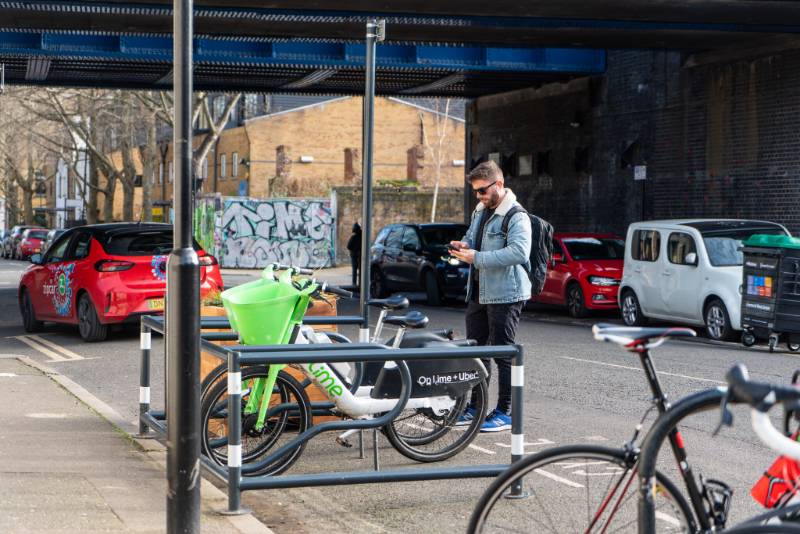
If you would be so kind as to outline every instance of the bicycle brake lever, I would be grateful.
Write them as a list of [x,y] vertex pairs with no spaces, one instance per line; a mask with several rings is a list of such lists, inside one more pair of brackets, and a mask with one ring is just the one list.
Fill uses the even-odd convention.
[[715,437],[719,433],[723,426],[727,426],[729,427],[733,425],[733,415],[728,406],[729,397],[730,393],[729,392],[722,398],[720,407],[721,411],[721,417],[720,422],[717,427],[711,435]]

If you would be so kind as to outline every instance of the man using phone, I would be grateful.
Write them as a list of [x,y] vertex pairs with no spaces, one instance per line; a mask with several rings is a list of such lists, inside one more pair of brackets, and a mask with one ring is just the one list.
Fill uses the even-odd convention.
[[[476,166],[468,175],[467,179],[479,202],[472,215],[470,225],[462,241],[451,241],[451,255],[470,265],[469,279],[467,289],[466,336],[482,345],[513,345],[522,309],[531,295],[531,283],[527,272],[532,240],[531,221],[525,211],[516,212],[509,218],[507,235],[503,233],[502,223],[505,216],[512,208],[519,205],[513,192],[504,186],[504,178],[501,170],[492,160]],[[481,432],[495,432],[511,429],[511,358],[494,358],[498,371],[498,406],[487,415],[481,428]],[[469,406],[457,424],[468,425],[476,417],[484,417]],[[484,366],[491,374],[491,359],[483,359]]]

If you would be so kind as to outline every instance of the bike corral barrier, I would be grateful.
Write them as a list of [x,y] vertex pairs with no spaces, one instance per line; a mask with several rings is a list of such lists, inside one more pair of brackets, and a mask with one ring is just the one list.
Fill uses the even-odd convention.
[[[272,345],[268,346],[238,345],[219,346],[211,341],[238,339],[236,332],[202,332],[203,329],[222,329],[231,327],[225,317],[201,318],[200,348],[228,363],[228,471],[202,456],[202,464],[228,485],[228,513],[240,513],[241,492],[249,490],[452,479],[495,477],[507,468],[510,464],[467,465],[444,467],[412,467],[379,471],[376,458],[375,470],[330,472],[289,475],[274,475],[242,478],[249,468],[241,462],[241,383],[241,366],[313,363],[363,362],[396,362],[401,378],[401,389],[397,404],[388,412],[372,419],[332,421],[313,425],[287,443],[266,455],[258,462],[266,465],[322,432],[377,429],[391,422],[404,408],[411,395],[411,374],[405,361],[424,360],[512,357],[512,410],[511,463],[523,458],[523,392],[524,380],[523,351],[522,346],[458,346],[415,348],[392,348],[376,343],[339,343],[327,345]],[[163,316],[144,316],[141,320],[141,351],[139,434],[146,437],[150,429],[163,438],[167,432],[166,411],[152,411],[150,405],[151,332],[165,333],[165,322]],[[304,324],[362,324],[361,316],[341,316],[337,317],[307,317]],[[512,489],[510,497],[524,497],[521,482]],[[333,403],[319,403],[314,409],[329,409]]]

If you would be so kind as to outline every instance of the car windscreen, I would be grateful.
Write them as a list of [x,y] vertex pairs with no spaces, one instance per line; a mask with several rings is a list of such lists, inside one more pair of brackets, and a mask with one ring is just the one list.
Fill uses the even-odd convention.
[[743,262],[742,241],[756,234],[779,235],[786,235],[785,230],[779,226],[761,226],[748,228],[738,228],[734,230],[721,230],[705,232],[701,234],[708,254],[710,263],[714,266],[741,266]]
[[451,241],[460,241],[465,235],[467,228],[466,226],[448,226],[445,227],[422,228],[421,233],[425,244],[434,246],[438,245],[442,246],[447,244]]
[[[109,255],[138,256],[165,255],[170,253],[173,247],[173,233],[171,229],[158,230],[134,229],[127,231],[119,231],[107,234],[99,238],[104,249]],[[201,250],[200,245],[194,242],[194,250]]]
[[581,238],[564,238],[562,240],[573,260],[577,261],[588,260],[622,260],[624,257],[624,241],[620,239],[583,237]]
[[31,231],[27,234],[29,238],[38,239],[45,239],[47,236],[47,232],[48,231],[45,230],[41,231]]

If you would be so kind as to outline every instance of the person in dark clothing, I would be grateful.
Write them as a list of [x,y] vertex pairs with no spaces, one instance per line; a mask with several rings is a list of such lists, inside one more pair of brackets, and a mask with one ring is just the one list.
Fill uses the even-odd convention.
[[[526,212],[515,212],[509,216],[509,224],[504,235],[502,222],[507,213],[519,204],[513,192],[504,186],[504,179],[501,169],[491,161],[479,165],[468,174],[467,180],[479,200],[466,235],[461,241],[453,241],[451,254],[471,267],[467,289],[466,333],[468,338],[476,340],[479,345],[514,345],[522,308],[531,295],[531,285],[527,272],[532,241],[531,222]],[[494,358],[498,371],[498,406],[487,415],[481,428],[481,432],[495,432],[511,429],[511,360],[507,358]],[[470,407],[465,412],[457,424],[469,425],[474,417],[484,417]],[[486,370],[491,372],[491,359],[483,359]]]
[[352,286],[358,286],[358,278],[360,274],[360,268],[362,236],[362,231],[360,226],[358,223],[354,223],[352,230],[352,234],[348,241],[347,246],[351,258],[352,274]]

